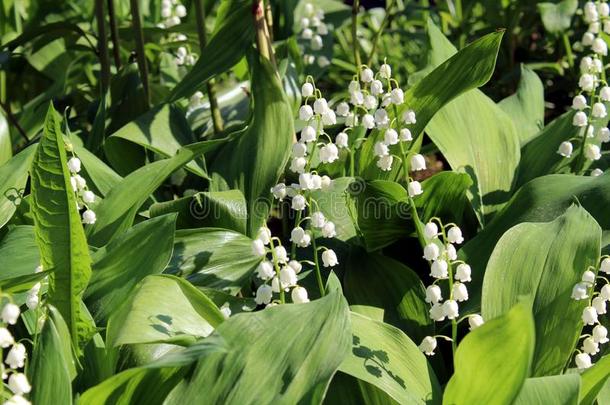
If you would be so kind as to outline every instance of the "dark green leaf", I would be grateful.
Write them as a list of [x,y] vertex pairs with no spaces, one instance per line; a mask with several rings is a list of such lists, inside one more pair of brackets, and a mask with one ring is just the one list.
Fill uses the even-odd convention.
[[0,228],[4,226],[11,218],[21,203],[28,177],[28,171],[38,145],[32,145],[21,152],[12,158],[7,162],[0,166]]

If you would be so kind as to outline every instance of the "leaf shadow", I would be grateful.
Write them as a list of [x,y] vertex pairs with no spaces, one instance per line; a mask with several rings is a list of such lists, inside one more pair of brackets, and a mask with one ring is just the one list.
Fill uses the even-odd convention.
[[363,363],[366,370],[372,375],[377,378],[381,378],[385,371],[385,373],[404,389],[406,389],[405,381],[399,376],[392,372],[388,367],[390,361],[389,354],[383,350],[375,350],[361,344],[361,339],[355,335],[353,337],[353,347],[352,351],[355,356],[363,359]]

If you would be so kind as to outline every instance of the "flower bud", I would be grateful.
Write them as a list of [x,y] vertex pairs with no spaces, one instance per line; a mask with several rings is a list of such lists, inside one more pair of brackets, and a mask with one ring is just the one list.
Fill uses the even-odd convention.
[[307,290],[303,287],[297,286],[292,290],[291,294],[292,302],[296,304],[306,303],[309,302]]
[[442,292],[440,287],[436,285],[431,285],[427,287],[425,301],[428,303],[435,304],[442,300]]
[[565,141],[560,144],[557,153],[567,158],[571,157],[571,155],[573,151],[573,147],[572,143],[568,141]]
[[479,327],[484,324],[484,321],[481,315],[476,314],[469,317],[468,318],[469,326],[469,330],[473,330]]
[[272,287],[269,286],[265,284],[264,284],[260,286],[259,287],[256,292],[255,302],[259,305],[264,304],[269,304],[272,298],[273,294]]
[[336,255],[334,251],[330,249],[328,249],[323,252],[321,257],[322,257],[323,266],[326,267],[331,267],[335,266],[339,263]]
[[259,264],[257,268],[257,274],[258,278],[259,278],[266,281],[274,277],[275,276],[275,272],[273,264],[269,261],[265,260],[260,263]]
[[435,350],[437,346],[437,342],[435,338],[430,336],[426,336],[422,341],[419,346],[418,346],[420,350],[428,356],[430,356],[434,355],[434,350]]
[[410,181],[408,185],[408,190],[407,190],[410,197],[414,197],[423,193],[423,190],[421,186],[421,183],[417,181]]

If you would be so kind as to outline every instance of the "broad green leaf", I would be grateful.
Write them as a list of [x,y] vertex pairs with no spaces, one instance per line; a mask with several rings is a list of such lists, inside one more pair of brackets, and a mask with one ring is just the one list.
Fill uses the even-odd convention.
[[579,396],[580,384],[580,377],[576,374],[567,374],[563,375],[555,375],[551,376],[526,379],[519,394],[512,405],[577,405]]
[[349,196],[352,192],[357,193],[362,182],[358,181],[354,181],[354,178],[348,177],[342,177],[340,178],[334,178],[330,188],[312,192],[312,198],[317,202],[319,209],[328,220],[332,221],[335,225],[337,235],[336,238],[342,241],[347,241],[357,236],[351,214],[353,209]]
[[336,404],[347,405],[359,405],[363,404],[372,405],[388,405],[399,404],[391,396],[378,387],[363,380],[358,379],[342,372],[338,371],[333,377],[323,402],[325,404],[332,405]]
[[469,175],[464,173],[458,173],[451,171],[443,171],[432,176],[422,182],[423,194],[414,199],[421,221],[426,222],[435,216],[440,218],[446,223],[453,222],[461,225],[465,209],[469,206],[467,196],[467,191],[473,182]]
[[252,116],[248,127],[238,138],[224,146],[216,157],[209,171],[218,173],[231,188],[240,189],[245,196],[248,207],[248,223],[247,234],[253,236],[267,219],[271,203],[270,190],[278,181],[289,158],[291,144],[294,137],[293,114],[279,79],[266,59],[253,51],[249,53],[250,74],[252,78],[252,101],[253,105]]
[[340,293],[334,292],[325,297],[306,304],[289,304],[268,308],[263,311],[234,315],[217,327],[215,333],[223,337],[227,344],[227,353],[211,354],[197,364],[191,377],[176,388],[167,401],[168,405],[196,402],[201,399],[201,393],[205,392],[206,402],[213,403],[241,404],[282,403],[320,403],[331,378],[349,351],[351,336],[349,313],[346,302]]
[[579,399],[579,403],[585,405],[593,404],[595,399],[606,383],[608,381],[610,381],[610,355],[607,354],[601,358],[590,368],[581,374],[581,387]]
[[[561,215],[573,204],[577,202],[592,215],[603,229],[610,229],[610,211],[605,208],[610,205],[610,173],[598,177],[563,175],[553,175],[541,177],[531,181],[517,191],[506,206],[497,214],[493,221],[474,238],[467,242],[459,252],[460,259],[467,261],[472,266],[472,281],[469,289],[470,297],[467,306],[476,308],[486,266],[490,256],[497,242],[506,231],[514,226],[523,222],[549,222]],[[587,269],[577,269],[582,272]]]
[[[407,105],[416,112],[418,121],[414,133],[420,133],[419,121],[423,118],[423,125],[427,123],[428,113],[422,118],[416,98],[423,97],[439,99],[438,93],[453,95],[443,103],[434,102],[434,116],[426,126],[426,132],[455,171],[464,172],[470,175],[474,182],[469,196],[480,222],[484,225],[487,217],[499,208],[509,197],[520,155],[519,140],[515,127],[510,117],[488,97],[478,90],[468,92],[448,103],[454,97],[461,94],[453,88],[464,86],[464,71],[475,76],[479,86],[485,83],[492,73],[502,33],[490,34],[476,41],[457,53],[451,44],[433,24],[429,23],[428,28],[433,54],[432,61],[433,65],[455,54],[410,90],[407,94]],[[416,99],[411,102],[411,93]],[[464,66],[468,66],[469,70],[464,70]]]
[[254,17],[252,13],[252,2],[246,1],[223,0],[219,8],[216,19],[216,26],[210,39],[193,68],[189,72],[173,90],[168,99],[170,102],[191,95],[208,80],[217,74],[226,71],[236,64],[244,55],[254,39]]
[[72,381],[76,375],[76,368],[72,353],[70,333],[66,324],[61,315],[53,306],[48,306],[48,316],[37,340],[29,366],[28,372],[29,380],[33,386],[29,399],[37,403],[54,404],[72,404]]
[[28,177],[28,171],[38,145],[32,145],[16,155],[7,162],[0,166],[0,228],[4,226],[11,218],[22,201]]
[[149,275],[161,273],[172,256],[176,215],[165,215],[145,221],[132,227],[105,246],[95,251],[92,255],[93,264],[91,281],[85,293],[85,299],[96,320],[106,320],[121,305],[128,299],[136,284]]
[[74,149],[75,153],[82,163],[82,170],[81,174],[87,181],[88,187],[98,195],[104,197],[109,193],[111,189],[117,185],[123,179],[114,170],[88,150],[82,146],[74,145]]
[[234,231],[216,228],[201,228],[189,230],[177,230],[175,240],[174,251],[166,272],[184,277],[194,285],[222,290],[234,295],[250,281],[250,277],[261,259],[253,254],[251,246],[252,240],[244,235]]
[[398,403],[403,404],[417,404],[440,403],[442,395],[440,385],[424,354],[419,350],[416,344],[397,328],[355,313],[351,313],[352,332],[353,336],[352,351],[344,360],[339,369],[343,372],[373,385],[382,390]]
[[139,209],[153,191],[157,189],[169,175],[198,156],[215,148],[226,141],[222,139],[209,141],[204,141],[183,147],[171,158],[160,160],[144,166],[130,174],[111,190],[106,197],[96,206],[97,222],[87,228],[89,243],[95,246],[100,246],[107,243],[118,234],[127,230],[131,225]]
[[197,193],[174,200],[154,204],[150,207],[149,212],[151,217],[162,215],[174,212],[178,213],[178,217],[177,228],[186,228],[216,227],[234,230],[241,233],[246,233],[247,215],[246,204],[243,194],[238,190],[226,190],[228,191],[204,192]]
[[145,278],[138,284],[127,300],[111,317],[108,322],[107,344],[112,347],[120,345],[143,343],[164,343],[187,344],[192,343],[198,338],[207,336],[225,319],[211,300],[188,282],[180,278],[168,275],[152,275]]
[[[105,149],[124,147],[126,142],[133,143],[152,151],[164,157],[173,157],[180,148],[196,141],[195,137],[190,128],[183,112],[177,106],[165,104],[151,109],[119,129],[108,138],[105,144]],[[190,161],[185,168],[202,177],[207,177],[203,168],[196,161]],[[109,153],[110,158],[121,155]]]
[[8,123],[3,113],[0,112],[0,166],[7,162],[11,159],[12,155],[12,145],[10,133]]
[[541,223],[521,223],[510,229],[500,238],[488,262],[483,285],[481,306],[483,319],[493,319],[509,311],[521,296],[531,296],[534,302],[532,310],[536,326],[536,343],[532,367],[532,376],[558,375],[569,361],[582,329],[581,314],[587,303],[571,299],[572,287],[581,280],[582,274],[588,267],[597,265],[600,250],[601,230],[596,221],[581,207],[572,206],[561,216],[551,222]]
[[40,253],[36,244],[33,226],[22,225],[10,228],[8,233],[0,242],[0,268],[4,270],[0,274],[0,280],[2,280],[16,276],[32,275],[40,264]]
[[550,33],[559,35],[571,28],[571,21],[577,10],[578,6],[578,0],[564,0],[554,3],[548,2],[538,3],[537,5],[545,30]]
[[60,120],[52,105],[50,105],[41,139],[31,167],[32,211],[34,219],[36,241],[40,250],[40,256],[43,269],[53,271],[49,276],[48,302],[55,306],[66,322],[75,348],[80,349],[92,335],[93,326],[81,307],[81,298],[91,276],[91,261],[83,227],[76,205],[76,198],[71,185],[64,142],[60,128]]
[[521,75],[518,87],[516,93],[502,100],[498,105],[512,119],[515,126],[520,144],[523,145],[537,135],[544,125],[544,88],[542,82],[536,73],[524,65],[521,65]]
[[467,334],[460,343],[457,349],[455,357],[455,371],[446,387],[443,398],[443,404],[453,404],[457,405],[468,404],[509,404],[517,397],[528,374],[534,350],[535,340],[535,329],[534,322],[531,312],[531,302],[524,300],[516,305],[504,315],[488,321],[483,325]]
[[419,341],[433,331],[432,322],[428,316],[429,305],[425,303],[425,289],[418,275],[409,268],[395,260],[377,253],[367,253],[362,250],[353,249],[349,258],[349,262],[344,278],[345,295],[353,311],[367,316],[376,320],[385,322],[401,329],[414,340]]

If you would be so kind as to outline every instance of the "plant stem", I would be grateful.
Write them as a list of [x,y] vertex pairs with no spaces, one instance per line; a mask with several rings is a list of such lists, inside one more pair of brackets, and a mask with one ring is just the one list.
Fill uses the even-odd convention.
[[352,35],[354,55],[354,61],[357,72],[360,68],[361,64],[361,60],[359,48],[359,44],[357,36],[358,18],[358,14],[359,10],[360,2],[359,0],[353,0],[352,11]]
[[[207,89],[210,105],[212,117],[214,133],[218,134],[224,130],[224,123],[218,103],[216,93],[216,84],[214,79],[210,79],[207,83]],[[207,39],[205,23],[205,13],[203,0],[196,0],[195,4],[197,25],[200,49],[200,53],[203,55],[207,43]]]
[[98,36],[97,48],[101,69],[101,94],[105,94],[109,84],[110,76],[110,66],[108,54],[107,38],[105,25],[104,12],[104,0],[95,0],[95,11],[97,24]]
[[148,78],[148,71],[144,46],[144,41],[140,14],[138,0],[130,0],[132,19],[132,25],[136,46],[136,54],[137,62],[144,90],[146,103],[150,107],[150,94]]
[[582,140],[578,156],[574,163],[574,174],[579,175],[583,173],[586,161],[585,152],[585,148],[587,139],[587,135],[590,125],[591,127],[592,108],[596,95],[596,90],[594,89],[591,94],[591,107],[587,115],[587,124],[585,128],[582,136]]
[[271,2],[270,0],[266,2],[265,9],[265,18],[268,30],[269,38],[269,39],[272,44],[274,40],[273,29],[273,16],[272,11]]
[[[311,241],[313,252],[313,256],[314,260],[316,277],[319,289],[321,296],[325,296],[325,290],[323,282],[319,265],[317,246],[315,236],[312,231],[312,236]],[[309,196],[309,208],[313,207],[313,199]],[[311,225],[310,228],[311,230]]]
[[367,64],[371,65],[374,56],[377,50],[378,45],[382,34],[386,27],[390,22],[393,16],[391,13],[392,7],[396,4],[396,0],[392,3],[388,2],[385,14],[380,26],[379,30],[377,31],[373,40],[372,45],[371,51],[368,57]]
[[284,290],[281,285],[280,276],[280,270],[276,255],[275,255],[273,238],[272,240],[271,238],[270,243],[270,244],[273,262],[276,275],[278,282],[280,301],[283,305],[285,302],[285,294]]
[[114,0],[107,0],[110,29],[111,40],[113,44],[113,56],[116,69],[118,70],[121,68],[120,49],[120,43],[114,5]]
[[568,61],[570,68],[574,68],[574,57],[572,51],[571,45],[569,41],[569,39],[566,33],[562,34],[563,43],[565,48]]
[[15,116],[13,115],[11,111],[8,102],[6,105],[4,101],[0,101],[0,106],[4,110],[8,120],[17,130],[27,143],[30,141],[26,133],[19,123]]
[[256,34],[256,42],[259,52],[262,56],[270,61],[275,71],[278,78],[280,77],[277,68],[273,47],[270,38],[270,36],[265,17],[264,5],[262,0],[254,0],[253,7],[254,19]]

